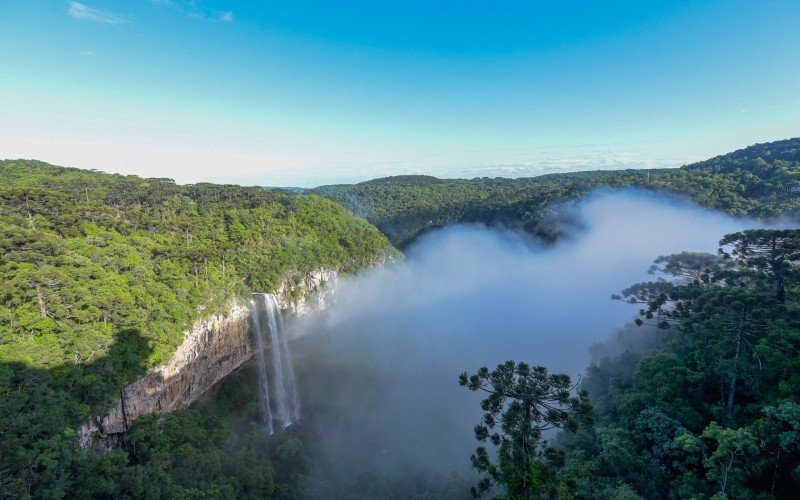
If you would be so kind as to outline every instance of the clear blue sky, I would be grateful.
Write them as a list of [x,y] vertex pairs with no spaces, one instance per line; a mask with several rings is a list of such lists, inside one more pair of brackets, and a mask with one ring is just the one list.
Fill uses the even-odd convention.
[[124,1],[0,0],[0,158],[36,158],[58,164],[149,176],[172,177],[180,182],[215,181],[271,185],[310,185],[361,180],[388,174],[421,173],[454,177],[534,175],[546,171],[602,168],[675,166],[755,143],[800,135],[800,0],[571,2],[497,1],[354,1],[130,0]]

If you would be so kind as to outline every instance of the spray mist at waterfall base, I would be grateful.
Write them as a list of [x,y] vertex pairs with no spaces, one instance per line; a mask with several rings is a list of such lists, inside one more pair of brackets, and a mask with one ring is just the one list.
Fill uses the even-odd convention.
[[[457,374],[513,359],[579,378],[591,360],[589,346],[608,339],[635,316],[636,308],[609,298],[612,293],[649,278],[646,271],[655,257],[685,250],[715,252],[721,235],[758,226],[754,221],[733,218],[681,201],[639,192],[598,192],[571,208],[569,215],[579,222],[573,235],[549,247],[518,231],[477,226],[454,226],[427,234],[407,250],[406,260],[339,281],[330,310],[316,316],[292,321],[290,347],[295,354],[299,393],[305,410],[301,425],[312,432],[324,457],[317,465],[321,473],[351,481],[374,481],[378,490],[392,489],[393,481],[418,484],[415,492],[426,491],[425,485],[450,481],[462,497],[465,479],[470,479],[469,456],[477,444],[472,429],[480,421],[480,396],[457,385]],[[634,330],[643,345],[652,345],[653,330]],[[607,345],[595,352],[612,352],[616,348]],[[448,474],[457,470],[463,479]]]

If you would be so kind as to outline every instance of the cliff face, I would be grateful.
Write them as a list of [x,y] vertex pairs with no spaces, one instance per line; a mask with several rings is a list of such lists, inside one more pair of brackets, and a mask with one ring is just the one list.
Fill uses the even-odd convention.
[[[197,322],[184,336],[184,340],[166,365],[151,369],[142,377],[123,389],[116,405],[105,415],[93,417],[79,429],[78,446],[85,449],[93,448],[110,449],[118,446],[131,421],[142,415],[157,412],[163,413],[173,411],[187,406],[250,358],[254,354],[251,336],[251,313],[249,307],[234,302],[226,313],[211,316]],[[302,276],[288,276],[274,292],[281,310],[299,315],[326,307],[339,275],[335,270],[320,269]]]
[[283,280],[275,292],[278,306],[282,311],[289,311],[296,315],[303,315],[312,311],[326,308],[330,297],[336,291],[334,286],[338,278],[338,272],[334,270],[320,269],[306,274],[298,279],[293,276]]

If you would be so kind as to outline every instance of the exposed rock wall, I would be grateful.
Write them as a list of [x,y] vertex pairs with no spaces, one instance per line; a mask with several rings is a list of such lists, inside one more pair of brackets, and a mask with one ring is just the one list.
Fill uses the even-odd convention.
[[335,284],[339,276],[337,270],[320,269],[306,274],[298,279],[294,275],[284,279],[275,292],[278,306],[281,310],[287,310],[296,315],[303,315],[315,310],[326,309],[331,296],[335,291]]
[[107,414],[92,418],[80,428],[79,446],[84,449],[96,444],[103,448],[115,447],[132,420],[142,415],[157,412],[168,412],[191,404],[203,393],[254,354],[250,337],[250,309],[241,305],[233,304],[226,314],[215,315],[197,322],[192,329],[184,333],[184,340],[166,365],[151,369],[142,377],[122,390],[120,399]]
[[[110,449],[119,445],[130,422],[139,416],[156,412],[165,413],[188,406],[204,393],[250,358],[254,353],[251,335],[251,315],[249,307],[234,302],[226,313],[211,316],[197,322],[192,329],[184,333],[184,340],[166,365],[151,369],[142,377],[122,390],[119,401],[107,414],[91,418],[79,430],[78,447],[86,449],[93,448]],[[339,275],[335,270],[320,269],[301,276],[287,276],[275,292],[279,307],[296,315],[301,315],[326,307]]]

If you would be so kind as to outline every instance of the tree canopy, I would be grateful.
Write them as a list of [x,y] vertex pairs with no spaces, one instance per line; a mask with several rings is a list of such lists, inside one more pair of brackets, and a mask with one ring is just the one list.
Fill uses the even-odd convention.
[[[797,430],[800,353],[800,294],[795,280],[783,279],[783,296],[776,291],[776,260],[784,277],[794,276],[799,267],[790,250],[800,242],[800,230],[758,230],[726,235],[720,240],[721,257],[713,255],[682,254],[658,257],[653,271],[660,279],[632,286],[616,297],[645,305],[640,312],[643,335],[653,335],[653,325],[664,333],[656,347],[601,359],[591,366],[584,384],[594,405],[596,424],[592,429],[561,437],[566,458],[557,480],[579,498],[615,497],[623,489],[644,497],[793,498],[800,494],[800,450]],[[618,457],[614,464],[605,460],[611,453]]]
[[553,208],[559,204],[572,203],[598,187],[614,189],[632,187],[686,196],[701,205],[736,215],[746,214],[763,217],[796,212],[800,205],[800,138],[756,145],[708,160],[679,168],[576,172],[515,179],[501,178],[443,179],[427,176],[401,176],[378,179],[352,185],[335,185],[318,187],[315,191],[341,203],[352,211],[369,219],[399,247],[403,248],[425,231],[450,224],[475,222],[521,227],[533,234],[552,241],[561,236],[573,221]]

